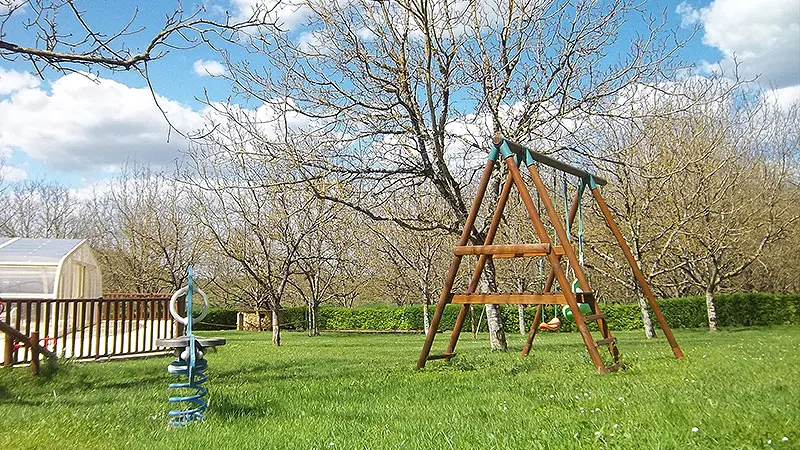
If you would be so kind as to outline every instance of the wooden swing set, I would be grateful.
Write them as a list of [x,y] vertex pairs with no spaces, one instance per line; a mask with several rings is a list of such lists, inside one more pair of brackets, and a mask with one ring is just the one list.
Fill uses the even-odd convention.
[[[654,295],[633,256],[598,188],[607,184],[605,180],[586,171],[536,152],[496,134],[473,202],[451,264],[417,364],[418,369],[423,368],[428,360],[449,359],[455,356],[455,348],[470,306],[476,304],[517,305],[539,305],[522,353],[523,358],[530,352],[533,341],[542,319],[544,305],[568,305],[593,364],[599,373],[617,371],[621,366],[615,337],[611,333],[587,280],[582,263],[578,258],[570,241],[571,227],[579,208],[584,189],[588,187],[633,272],[636,282],[647,300],[676,357],[682,359],[683,355],[655,299]],[[516,258],[520,257],[546,257],[551,267],[542,293],[475,293],[488,258]],[[539,243],[503,245],[493,244],[510,192],[515,185],[539,238]],[[483,245],[467,245],[490,179],[499,155],[503,157],[508,170],[508,177],[501,192]],[[578,189],[570,207],[566,224],[559,217],[537,168],[537,162],[578,178]],[[445,307],[449,303],[461,305],[446,351],[442,354],[430,355],[431,350]],[[466,293],[453,293],[452,289],[462,260],[465,255],[477,255],[478,259]],[[517,161],[526,165],[549,221],[556,234],[557,246],[552,240],[518,168]],[[577,281],[574,290],[568,279],[568,271],[561,267],[562,257],[566,257]],[[595,340],[586,322],[596,322],[602,338]],[[604,362],[598,349],[604,346],[608,348],[612,361],[609,365]],[[583,314],[579,304],[589,304],[590,314]],[[560,292],[551,292],[555,281],[559,282]]]

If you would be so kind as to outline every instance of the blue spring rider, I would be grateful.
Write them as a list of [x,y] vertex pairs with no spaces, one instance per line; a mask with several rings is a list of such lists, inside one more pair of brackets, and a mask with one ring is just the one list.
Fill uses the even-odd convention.
[[[170,363],[168,367],[168,373],[188,377],[185,382],[170,383],[169,388],[191,391],[183,395],[177,395],[169,397],[169,403],[187,403],[183,408],[169,411],[169,425],[176,427],[182,427],[188,425],[191,421],[203,420],[207,405],[203,398],[207,393],[207,388],[201,385],[207,380],[205,373],[207,362],[204,356],[204,349],[225,345],[225,338],[200,338],[195,336],[192,331],[193,325],[201,321],[207,313],[209,304],[206,294],[200,289],[193,285],[193,274],[191,265],[188,270],[188,284],[174,293],[169,304],[170,313],[175,321],[185,325],[185,336],[169,339],[156,339],[156,345],[163,347],[172,347],[175,351],[176,360]],[[195,318],[193,314],[193,293],[199,294],[203,301],[202,312]],[[181,316],[177,308],[177,300],[186,295],[186,317]]]

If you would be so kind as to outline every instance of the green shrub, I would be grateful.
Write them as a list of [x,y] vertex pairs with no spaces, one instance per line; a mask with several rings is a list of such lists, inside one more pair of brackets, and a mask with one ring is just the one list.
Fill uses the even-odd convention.
[[237,321],[237,311],[233,309],[230,309],[211,307],[202,322],[194,325],[194,329],[199,330],[215,330],[236,329]]
[[283,309],[283,319],[281,324],[283,328],[290,330],[305,331],[307,327],[307,309],[304,305],[299,307],[289,307]]
[[[715,301],[719,327],[735,327],[783,324],[800,324],[800,294],[735,293],[715,295]],[[324,306],[319,309],[318,323],[321,330],[421,331],[424,327],[422,305],[349,308]],[[700,328],[708,326],[705,296],[693,296],[680,298],[660,299],[658,303],[667,321],[672,328]],[[643,326],[639,307],[637,303],[616,304],[601,304],[601,310],[606,313],[608,326],[612,330],[641,330]],[[236,311],[231,309],[211,308],[205,320],[195,328],[199,330],[232,329],[236,327]],[[282,328],[290,330],[306,331],[306,307],[290,307],[283,310]],[[503,306],[500,311],[508,334],[518,332],[518,314],[516,306]],[[446,305],[439,326],[439,330],[452,330],[461,305]],[[481,321],[482,307],[475,306],[475,323],[480,322],[480,332],[488,331],[485,315]],[[526,328],[532,324],[537,307],[531,306],[525,308]],[[563,319],[562,325],[559,331],[568,332],[576,330],[574,323]],[[553,307],[549,306],[544,309],[543,322],[553,318]],[[468,315],[464,327],[465,332],[471,330],[471,320]],[[436,305],[432,305],[429,310],[432,318]],[[654,325],[658,327],[657,319],[651,314]],[[596,329],[596,323],[590,323],[590,329]]]

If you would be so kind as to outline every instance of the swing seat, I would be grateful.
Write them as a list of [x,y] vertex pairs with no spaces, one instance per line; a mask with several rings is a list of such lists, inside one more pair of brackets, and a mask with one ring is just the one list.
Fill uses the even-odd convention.
[[561,320],[557,317],[555,317],[546,323],[540,323],[538,328],[540,329],[538,330],[544,330],[555,331],[559,329],[561,324]]

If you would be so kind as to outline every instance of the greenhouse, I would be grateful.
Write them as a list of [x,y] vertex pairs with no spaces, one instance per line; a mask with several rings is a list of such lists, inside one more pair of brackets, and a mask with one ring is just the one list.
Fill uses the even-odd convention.
[[99,267],[86,240],[74,239],[40,239],[0,237],[0,298],[31,298],[52,299],[75,298],[99,298],[102,294],[102,280]]

